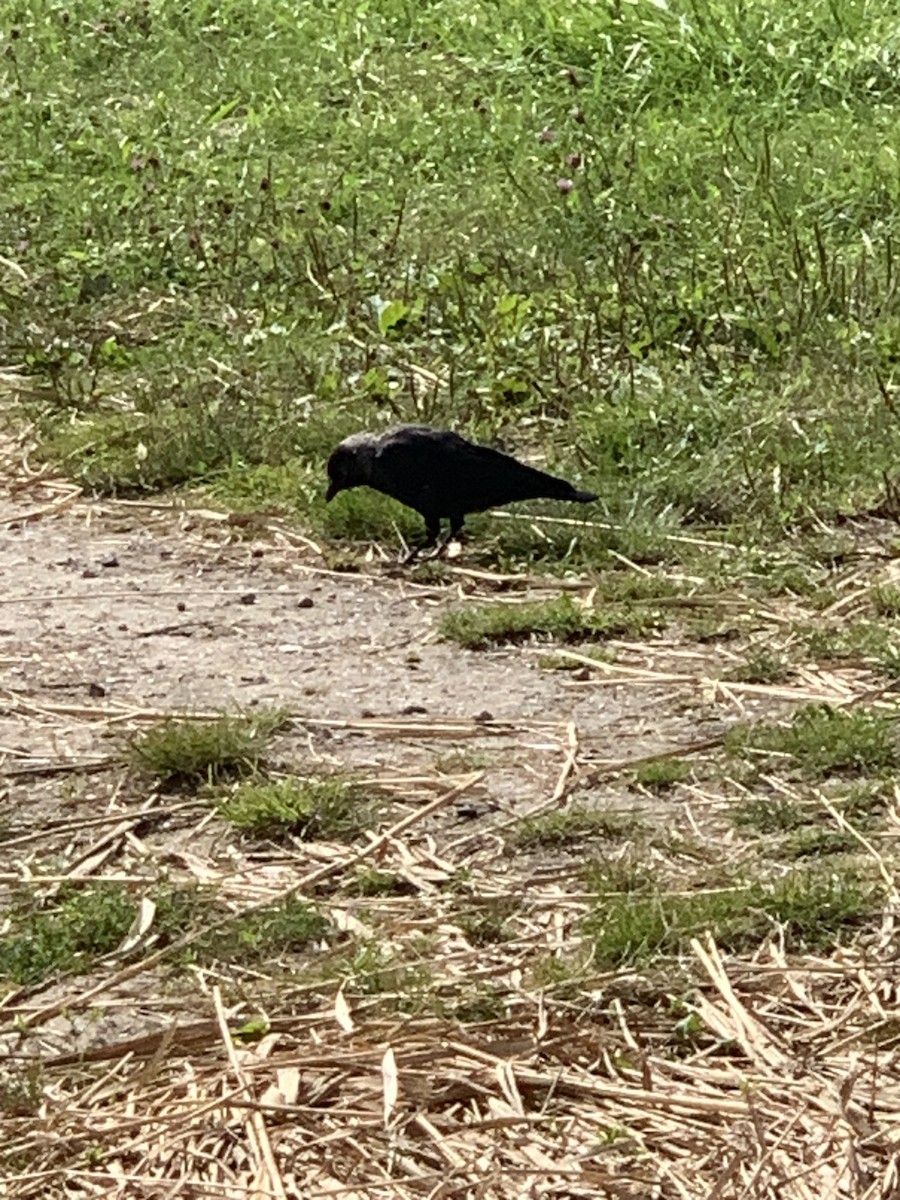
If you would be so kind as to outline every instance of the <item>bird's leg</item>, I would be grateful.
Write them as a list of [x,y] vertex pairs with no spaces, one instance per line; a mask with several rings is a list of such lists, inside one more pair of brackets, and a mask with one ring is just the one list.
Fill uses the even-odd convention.
[[428,558],[440,558],[446,551],[451,541],[459,537],[464,523],[464,516],[451,516],[449,519],[449,529],[446,535],[438,540],[435,550]]
[[465,518],[464,515],[456,515],[450,517],[448,541],[457,538],[461,540],[461,536]]
[[425,540],[419,544],[411,548],[409,552],[401,561],[402,565],[409,565],[415,562],[421,553],[437,544],[440,536],[440,518],[426,517]]

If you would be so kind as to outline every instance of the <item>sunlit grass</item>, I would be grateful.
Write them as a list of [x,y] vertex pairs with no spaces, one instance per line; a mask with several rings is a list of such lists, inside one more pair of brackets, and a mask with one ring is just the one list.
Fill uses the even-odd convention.
[[[890,152],[899,78],[892,49],[895,13],[886,0],[839,11],[824,0],[706,4],[703,19],[684,5],[571,6],[559,0],[462,8],[453,0],[421,6],[378,0],[360,23],[355,4],[297,7],[281,0],[217,9],[85,3],[70,18],[61,7],[24,0],[6,22],[7,96],[0,112],[6,166],[0,227],[6,340],[32,377],[27,400],[46,453],[91,490],[131,492],[202,483],[239,506],[277,504],[329,539],[404,537],[416,519],[367,495],[324,507],[322,467],[329,448],[352,428],[416,419],[463,429],[573,476],[601,493],[592,525],[547,527],[478,518],[478,545],[503,565],[534,561],[564,569],[598,565],[610,549],[642,562],[687,552],[664,534],[698,525],[764,541],[809,520],[891,501],[900,434],[891,399],[900,340],[900,305],[891,266],[900,220],[897,173]],[[883,613],[896,606],[887,591],[873,599]]]

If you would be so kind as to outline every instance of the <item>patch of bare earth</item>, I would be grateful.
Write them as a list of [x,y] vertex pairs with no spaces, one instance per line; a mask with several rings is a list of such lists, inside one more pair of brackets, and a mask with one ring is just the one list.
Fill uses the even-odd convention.
[[[712,883],[753,855],[753,843],[722,816],[733,799],[719,779],[698,774],[660,794],[634,785],[628,768],[664,752],[711,753],[728,725],[818,699],[844,705],[875,690],[864,669],[813,670],[778,687],[721,682],[732,652],[670,632],[639,644],[614,644],[615,660],[577,676],[541,668],[539,646],[470,653],[437,638],[436,621],[447,606],[554,594],[552,581],[503,579],[459,565],[440,587],[385,573],[335,574],[312,544],[271,520],[249,529],[211,511],[154,503],[91,502],[54,477],[30,470],[12,443],[3,449],[0,519],[0,898],[25,885],[49,896],[61,883],[122,880],[137,904],[160,881],[214,886],[236,913],[293,894],[308,897],[345,941],[349,960],[370,945],[403,968],[372,991],[356,986],[350,969],[330,979],[316,973],[317,948],[304,964],[178,966],[146,908],[126,944],[87,975],[0,992],[0,1197],[212,1197],[887,1197],[899,1195],[900,1106],[893,943],[893,841],[866,848],[889,882],[883,928],[862,947],[821,957],[785,955],[776,929],[750,958],[722,954],[711,935],[698,936],[675,970],[601,971],[592,965],[581,923],[591,901],[580,871],[594,848],[522,850],[512,838],[520,817],[577,802],[636,817],[650,846],[688,845]],[[123,742],[167,713],[285,707],[292,720],[272,749],[284,773],[342,768],[378,787],[391,801],[380,824],[352,844],[294,841],[282,846],[243,840],[201,798],[168,794],[135,779],[120,761]],[[481,944],[459,920],[460,895],[473,907],[510,903],[506,937]],[[362,864],[401,878],[404,894],[358,898],[346,887]],[[724,599],[755,629],[781,617]],[[260,1019],[263,1037],[248,1043],[239,1030]],[[627,837],[606,848],[612,858],[629,850]]]

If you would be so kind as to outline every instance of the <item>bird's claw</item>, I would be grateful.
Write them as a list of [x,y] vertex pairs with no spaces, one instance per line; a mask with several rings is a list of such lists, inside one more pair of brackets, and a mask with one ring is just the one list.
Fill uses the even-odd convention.
[[434,544],[427,543],[413,548],[400,560],[401,565],[408,566],[418,561],[425,562],[435,561],[442,558],[447,552],[450,545],[455,539],[454,535],[448,535]]

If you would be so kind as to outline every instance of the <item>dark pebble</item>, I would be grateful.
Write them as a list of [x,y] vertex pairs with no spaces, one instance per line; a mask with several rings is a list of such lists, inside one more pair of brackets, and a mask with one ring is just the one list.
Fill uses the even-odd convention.
[[456,814],[458,819],[463,820],[472,820],[478,818],[481,814],[480,809],[475,805],[461,805],[456,808]]

